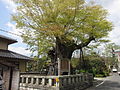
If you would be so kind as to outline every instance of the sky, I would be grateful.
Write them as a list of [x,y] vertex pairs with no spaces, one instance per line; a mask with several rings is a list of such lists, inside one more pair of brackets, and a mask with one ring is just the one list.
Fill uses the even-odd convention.
[[[14,33],[19,35],[20,33],[19,34],[20,30],[15,28],[16,24],[16,23],[11,20],[11,15],[15,13],[16,11],[16,5],[10,0],[0,0],[0,29],[1,29]],[[32,55],[31,54],[30,51],[26,50],[27,46],[26,44],[22,42],[22,38],[21,38],[18,36],[7,33],[0,31],[0,35],[4,35],[5,36],[10,37],[17,40],[19,42],[11,45],[9,45],[8,49],[15,52],[28,56]]]
[[[108,16],[108,20],[112,22],[114,27],[113,26],[113,30],[109,33],[109,39],[113,42],[119,45],[120,45],[120,0],[92,0],[98,4],[103,6],[103,8],[107,9],[109,14]],[[7,31],[12,32],[16,34],[21,34],[18,32],[22,31],[20,29],[16,29],[15,25],[17,24],[11,20],[11,14],[14,14],[16,11],[15,7],[16,8],[15,2],[14,4],[11,0],[0,0],[0,29],[2,29]],[[22,42],[22,39],[18,36],[17,36],[10,34],[0,31],[0,34],[3,35],[10,37],[17,40],[19,42],[9,46],[9,50],[25,55],[29,56],[31,55],[30,51],[26,50],[27,46],[26,44]],[[90,0],[85,0],[88,1]]]

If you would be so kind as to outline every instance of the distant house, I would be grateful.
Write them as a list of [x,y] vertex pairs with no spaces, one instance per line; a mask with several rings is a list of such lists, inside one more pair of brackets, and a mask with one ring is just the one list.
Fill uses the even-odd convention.
[[9,45],[17,42],[16,40],[9,38],[5,36],[0,35],[0,74],[3,78],[4,82],[4,85],[3,86],[5,90],[18,90],[19,82],[19,73],[21,72],[25,72],[26,70],[26,64],[27,62],[32,60],[32,59],[26,56],[16,53],[12,51],[9,51],[8,48]]

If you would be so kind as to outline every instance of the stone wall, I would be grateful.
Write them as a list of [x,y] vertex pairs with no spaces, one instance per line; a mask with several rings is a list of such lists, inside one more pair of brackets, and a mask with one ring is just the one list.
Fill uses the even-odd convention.
[[93,80],[93,76],[90,74],[81,74],[77,75],[72,75],[56,76],[47,76],[31,75],[21,75],[20,78],[20,90],[81,90],[86,88],[92,86]]

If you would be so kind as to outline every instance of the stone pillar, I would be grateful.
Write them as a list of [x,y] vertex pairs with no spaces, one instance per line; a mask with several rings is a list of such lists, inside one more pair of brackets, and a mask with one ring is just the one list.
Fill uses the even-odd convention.
[[79,77],[77,75],[76,80],[77,84],[79,81]]
[[63,85],[67,85],[67,79],[65,78],[63,78]]
[[72,83],[76,82],[75,81],[73,76],[72,79]]
[[60,79],[58,78],[55,78],[59,80],[56,80],[56,87],[59,87],[60,85]]
[[33,82],[34,78],[32,76],[31,79],[31,83],[29,84],[33,84]]
[[71,77],[68,78],[68,83],[71,84]]
[[19,88],[19,71],[17,70],[13,70],[12,82],[11,86],[12,84],[11,89],[12,90],[18,90]]
[[26,84],[28,84],[28,77],[26,77]]
[[24,83],[24,77],[20,77],[22,78],[21,83]]
[[42,78],[42,84],[44,87],[45,83],[45,78]]
[[4,86],[2,86],[6,89],[4,90],[9,90],[9,86],[10,74],[10,69],[7,70],[5,70],[4,69],[3,74]]
[[36,85],[39,85],[39,78],[36,78]]
[[52,86],[52,79],[50,77],[49,82],[49,86]]

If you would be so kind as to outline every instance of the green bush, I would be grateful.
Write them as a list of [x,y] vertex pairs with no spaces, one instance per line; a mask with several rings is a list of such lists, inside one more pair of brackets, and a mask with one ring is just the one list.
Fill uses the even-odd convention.
[[75,70],[76,74],[85,73],[89,71],[86,71],[82,69],[80,70],[76,70],[76,72]]
[[104,77],[104,75],[102,74],[96,74],[95,77]]

